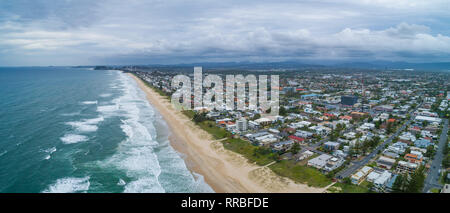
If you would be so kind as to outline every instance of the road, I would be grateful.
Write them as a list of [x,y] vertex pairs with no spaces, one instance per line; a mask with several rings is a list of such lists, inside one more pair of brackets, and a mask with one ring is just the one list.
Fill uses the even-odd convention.
[[444,148],[447,144],[448,123],[448,119],[443,119],[444,122],[441,135],[440,138],[437,151],[436,152],[430,168],[428,172],[427,176],[425,180],[423,192],[429,192],[430,189],[435,188],[442,188],[442,186],[439,182],[440,174],[439,170],[441,169],[442,161],[444,157],[443,150]]
[[416,116],[411,116],[411,118],[407,121],[393,134],[381,144],[376,147],[369,155],[365,156],[362,160],[353,162],[351,164],[349,167],[341,171],[336,174],[336,178],[341,179],[348,177],[357,171],[365,165],[378,154],[379,151],[383,149],[386,145],[391,143],[393,139],[397,137],[401,132],[403,132],[407,125],[409,125],[414,118]]
[[326,137],[325,138],[307,147],[306,146],[306,150],[307,150],[320,154],[328,154],[317,149],[326,141],[330,138]]

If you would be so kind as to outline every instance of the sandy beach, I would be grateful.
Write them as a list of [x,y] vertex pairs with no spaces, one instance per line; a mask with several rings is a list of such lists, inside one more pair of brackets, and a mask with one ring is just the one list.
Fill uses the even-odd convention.
[[212,187],[215,192],[223,192],[227,193],[240,192],[267,193],[265,192],[289,192],[320,193],[325,191],[325,188],[320,188],[310,187],[305,184],[299,184],[287,178],[276,175],[273,171],[266,167],[250,163],[241,155],[225,149],[220,141],[214,140],[208,133],[197,126],[179,111],[174,109],[168,99],[163,97],[144,84],[140,79],[133,75],[129,74],[137,81],[140,87],[146,94],[149,101],[161,114],[171,130],[171,134],[169,138],[171,144],[176,150],[184,155],[185,162],[191,171],[202,175],[207,183]]

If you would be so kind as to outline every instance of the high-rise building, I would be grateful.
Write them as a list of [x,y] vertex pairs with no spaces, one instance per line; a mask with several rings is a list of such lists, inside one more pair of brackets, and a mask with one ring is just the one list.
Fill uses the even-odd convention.
[[239,119],[236,123],[237,123],[238,130],[241,132],[243,132],[247,131],[247,120],[244,118]]
[[357,103],[358,99],[358,97],[356,96],[341,96],[341,104],[344,105],[348,106],[352,106]]

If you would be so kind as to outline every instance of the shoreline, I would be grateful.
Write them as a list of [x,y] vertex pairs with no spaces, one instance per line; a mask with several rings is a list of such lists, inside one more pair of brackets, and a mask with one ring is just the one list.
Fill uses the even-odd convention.
[[183,154],[183,160],[190,171],[202,175],[205,181],[215,192],[224,193],[264,193],[271,192],[280,193],[284,192],[293,193],[297,192],[304,193],[320,193],[326,191],[326,187],[324,188],[310,187],[305,184],[296,183],[288,178],[282,177],[276,174],[270,169],[264,166],[260,166],[248,162],[246,158],[236,153],[225,149],[220,141],[214,140],[208,133],[197,126],[181,112],[174,109],[168,99],[160,95],[148,86],[141,79],[130,73],[126,73],[130,76],[137,82],[141,90],[145,92],[147,99],[150,103],[161,115],[170,129],[169,141],[172,147],[177,151]]

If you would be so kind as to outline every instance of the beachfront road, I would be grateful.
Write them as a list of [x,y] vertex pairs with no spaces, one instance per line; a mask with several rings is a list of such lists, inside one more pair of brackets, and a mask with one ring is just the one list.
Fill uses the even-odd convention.
[[430,189],[435,188],[442,188],[442,186],[439,182],[440,174],[440,170],[442,165],[442,161],[444,157],[443,150],[444,148],[447,144],[448,123],[448,119],[444,119],[443,121],[444,121],[441,135],[439,140],[438,149],[435,154],[434,158],[432,162],[426,178],[425,180],[423,192],[429,192]]

